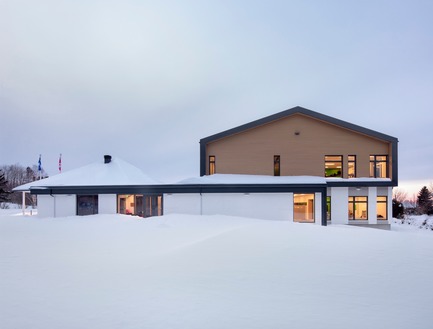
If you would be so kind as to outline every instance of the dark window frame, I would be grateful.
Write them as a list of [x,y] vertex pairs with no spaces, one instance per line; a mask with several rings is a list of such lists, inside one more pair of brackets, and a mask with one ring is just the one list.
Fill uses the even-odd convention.
[[[374,154],[370,155],[370,162],[369,160],[370,166],[370,177],[373,178],[389,178],[389,156],[386,154]],[[377,177],[376,172],[376,165],[380,163],[385,163],[386,167],[385,166],[386,170],[385,177]],[[385,160],[377,160],[378,157],[384,157],[387,159]],[[371,164],[373,164],[373,171],[374,175],[371,175]],[[373,159],[372,161],[372,157],[374,157]]]
[[[378,204],[385,204],[385,217],[383,218],[379,218],[377,213],[377,218],[379,220],[388,220],[388,196],[378,195],[376,199],[376,212],[377,212]],[[383,201],[379,201],[379,198],[385,198],[385,200]]]
[[[324,156],[324,160],[325,178],[331,177],[342,178],[343,178],[344,167],[343,164],[343,155],[326,155]],[[331,163],[330,162],[334,163],[338,162],[341,164],[340,175],[338,176],[331,176],[333,175],[327,176],[326,171],[326,167],[327,163]],[[341,159],[339,160],[327,160],[327,157],[338,157]]]
[[210,155],[209,158],[209,163],[208,174],[211,175],[215,174],[216,172],[216,157],[214,155]]
[[280,176],[281,164],[281,159],[280,155],[274,155],[274,176]]
[[[357,156],[355,155],[348,155],[348,159],[347,170],[348,170],[347,175],[348,178],[356,178],[357,176]],[[353,163],[354,171],[354,175],[353,177],[349,175],[349,172],[350,164]],[[351,157],[355,158],[352,160],[350,160],[350,156]]]
[[[352,212],[352,216],[351,217],[349,213],[348,216],[349,220],[368,220],[368,196],[349,196],[348,205],[352,205],[351,209],[349,210]],[[366,218],[355,218],[356,208],[356,204],[365,204],[366,206]],[[365,201],[356,201],[356,198],[365,198]]]

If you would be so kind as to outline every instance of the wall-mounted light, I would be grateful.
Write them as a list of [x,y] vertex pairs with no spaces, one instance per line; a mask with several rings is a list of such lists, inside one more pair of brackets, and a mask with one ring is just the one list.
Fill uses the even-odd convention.
[[356,190],[359,191],[361,190],[361,187],[356,187]]
[[297,136],[301,134],[300,133],[299,131],[295,131],[295,133],[293,133]]

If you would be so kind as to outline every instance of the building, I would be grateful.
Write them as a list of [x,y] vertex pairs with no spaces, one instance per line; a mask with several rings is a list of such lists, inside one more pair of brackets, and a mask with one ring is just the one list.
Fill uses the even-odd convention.
[[[122,165],[112,166],[119,161],[108,156],[103,163],[93,165],[93,174],[87,176],[82,173],[88,169],[77,170],[80,180],[68,178],[67,173],[19,187],[15,190],[28,190],[38,196],[39,214],[56,216],[63,215],[81,215],[95,213],[128,213],[144,217],[171,213],[236,215],[249,217],[321,224],[348,224],[379,227],[389,227],[392,211],[392,188],[398,184],[397,138],[299,107],[290,109],[202,139],[200,143],[200,177],[188,179],[175,184],[162,184],[150,179],[134,167],[123,162]],[[95,184],[94,177],[101,177]],[[108,177],[119,177],[115,181]]]
[[[200,143],[200,174],[203,178],[194,181],[208,188],[214,184],[214,191],[204,197],[216,199],[212,201],[205,201],[205,213],[224,212],[255,217],[280,219],[301,222],[313,222],[325,225],[329,223],[364,225],[380,227],[389,227],[392,210],[392,188],[398,184],[398,140],[393,137],[300,107],[296,107],[202,139]],[[178,195],[182,203],[186,202],[187,197]],[[175,210],[180,210],[180,205],[176,205]],[[243,195],[248,195],[247,202]],[[210,178],[217,174],[214,180]],[[244,183],[239,185],[239,179]]]

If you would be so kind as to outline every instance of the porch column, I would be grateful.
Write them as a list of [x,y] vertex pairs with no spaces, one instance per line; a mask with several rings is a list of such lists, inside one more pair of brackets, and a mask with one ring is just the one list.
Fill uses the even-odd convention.
[[377,187],[368,187],[368,224],[377,224]]
[[294,221],[294,195],[293,193],[289,193],[288,199],[288,215],[289,221]]
[[[317,225],[321,225],[322,223],[322,215],[323,217],[322,210],[322,193],[315,193],[315,198],[314,202],[315,206],[314,208],[315,224]],[[326,214],[325,215],[326,217]]]

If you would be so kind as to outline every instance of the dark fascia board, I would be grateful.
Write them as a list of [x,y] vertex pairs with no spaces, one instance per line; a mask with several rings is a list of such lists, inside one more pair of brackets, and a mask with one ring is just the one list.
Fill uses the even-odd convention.
[[326,188],[328,184],[201,184],[177,185],[156,185],[134,186],[61,186],[33,189],[29,190],[31,194],[38,195],[81,194],[85,195],[94,194],[141,194],[154,195],[167,194],[190,193],[273,193],[296,192],[318,192]]
[[327,184],[328,187],[393,187],[398,185],[393,181],[374,181],[362,182],[352,181],[354,182],[348,181],[340,182],[337,180],[333,181],[328,181]]

